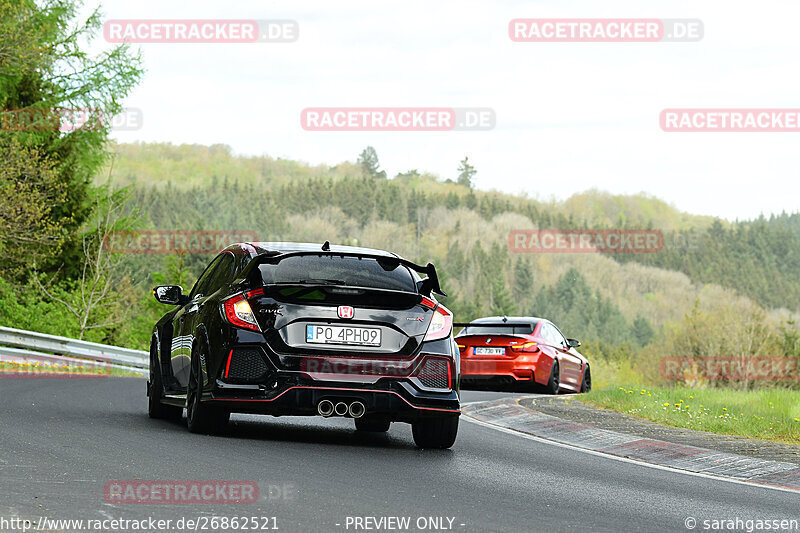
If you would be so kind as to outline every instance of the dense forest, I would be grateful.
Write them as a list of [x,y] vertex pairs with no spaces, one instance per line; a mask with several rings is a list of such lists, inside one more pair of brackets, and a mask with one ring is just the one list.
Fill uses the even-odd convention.
[[[383,221],[409,227],[412,236],[425,231],[423,214],[439,207],[451,211],[465,208],[487,222],[502,214],[515,213],[527,219],[520,227],[569,229],[586,228],[658,229],[664,233],[664,249],[655,254],[614,254],[614,260],[652,266],[684,273],[695,283],[714,283],[734,290],[767,308],[800,309],[800,219],[796,214],[731,223],[683,214],[655,199],[644,197],[616,197],[595,191],[574,196],[559,206],[518,196],[476,191],[411,171],[386,180],[362,176],[359,167],[347,166],[350,176],[341,176],[341,168],[317,168],[289,166],[284,162],[261,158],[260,175],[252,168],[255,158],[235,158],[226,147],[170,147],[162,145],[130,145],[118,147],[120,157],[113,172],[115,183],[135,183],[136,204],[148,206],[149,222],[158,228],[259,229],[266,239],[286,236],[288,214],[318,213],[327,208],[336,208],[361,228],[370,222]],[[223,214],[228,197],[246,196],[259,210]],[[217,163],[186,176],[200,161],[209,162],[221,157],[236,162],[227,170]],[[173,174],[160,174],[161,163],[150,161],[153,151],[169,161]],[[132,177],[137,170],[147,177],[141,184]],[[156,168],[141,169],[142,160],[153,162]],[[163,181],[154,181],[153,175],[166,176]],[[205,219],[200,214],[214,213]]]

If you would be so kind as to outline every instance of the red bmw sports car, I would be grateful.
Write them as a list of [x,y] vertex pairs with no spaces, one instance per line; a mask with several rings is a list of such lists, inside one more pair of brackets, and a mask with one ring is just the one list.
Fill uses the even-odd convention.
[[567,339],[553,323],[545,319],[530,317],[487,317],[474,320],[467,324],[456,324],[464,327],[455,338],[460,350],[461,383],[463,387],[493,388],[509,386],[520,386],[529,391],[542,391],[552,394],[563,392],[588,392],[591,388],[591,374],[588,360],[575,349],[581,343],[575,339]]

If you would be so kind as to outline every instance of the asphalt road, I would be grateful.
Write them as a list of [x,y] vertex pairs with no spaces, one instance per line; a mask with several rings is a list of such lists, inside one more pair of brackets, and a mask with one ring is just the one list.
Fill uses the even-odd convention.
[[[800,495],[681,474],[613,460],[523,438],[461,420],[458,440],[451,451],[424,451],[414,448],[409,425],[395,424],[387,435],[367,436],[354,434],[351,419],[281,418],[234,415],[229,432],[223,436],[190,435],[182,424],[149,420],[146,414],[145,380],[125,378],[87,379],[0,379],[0,519],[48,517],[52,519],[173,519],[218,516],[275,516],[280,532],[368,531],[347,526],[349,517],[408,516],[414,524],[420,516],[452,518],[452,532],[536,531],[687,531],[684,520],[690,517],[700,520],[695,530],[703,530],[702,519],[800,519]],[[262,499],[254,504],[123,505],[106,503],[102,490],[107,481],[134,480],[245,480],[258,482]],[[466,391],[464,402],[497,398],[502,394]]]

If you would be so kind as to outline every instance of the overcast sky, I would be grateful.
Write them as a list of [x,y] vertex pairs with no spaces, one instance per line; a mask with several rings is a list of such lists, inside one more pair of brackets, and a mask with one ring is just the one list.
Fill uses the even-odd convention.
[[[414,168],[455,179],[459,161],[467,154],[477,169],[477,187],[558,200],[593,187],[618,194],[649,193],[692,213],[740,219],[800,209],[798,166],[800,133],[664,133],[658,123],[663,108],[800,108],[800,33],[796,28],[800,7],[795,1],[735,4],[729,1],[682,2],[512,1],[291,1],[105,0],[101,5],[106,19],[293,19],[299,23],[300,38],[294,43],[211,44],[141,44],[147,75],[125,104],[142,110],[145,125],[139,130],[113,134],[120,142],[147,141],[230,145],[237,154],[273,156],[326,164],[353,161],[365,146],[373,145],[388,176]],[[696,43],[514,43],[508,37],[508,22],[515,18],[609,18],[698,18],[704,22],[704,38]],[[305,107],[489,107],[496,111],[497,125],[492,131],[407,132],[309,132],[300,127],[300,113]],[[100,36],[94,47],[108,46]]]

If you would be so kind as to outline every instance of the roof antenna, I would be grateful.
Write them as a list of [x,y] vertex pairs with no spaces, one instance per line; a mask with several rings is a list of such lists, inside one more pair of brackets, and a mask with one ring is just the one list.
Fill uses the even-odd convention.
[[330,251],[330,242],[326,240],[322,246],[322,250],[325,251]]
[[508,320],[507,316],[504,315],[502,320],[505,324]]

